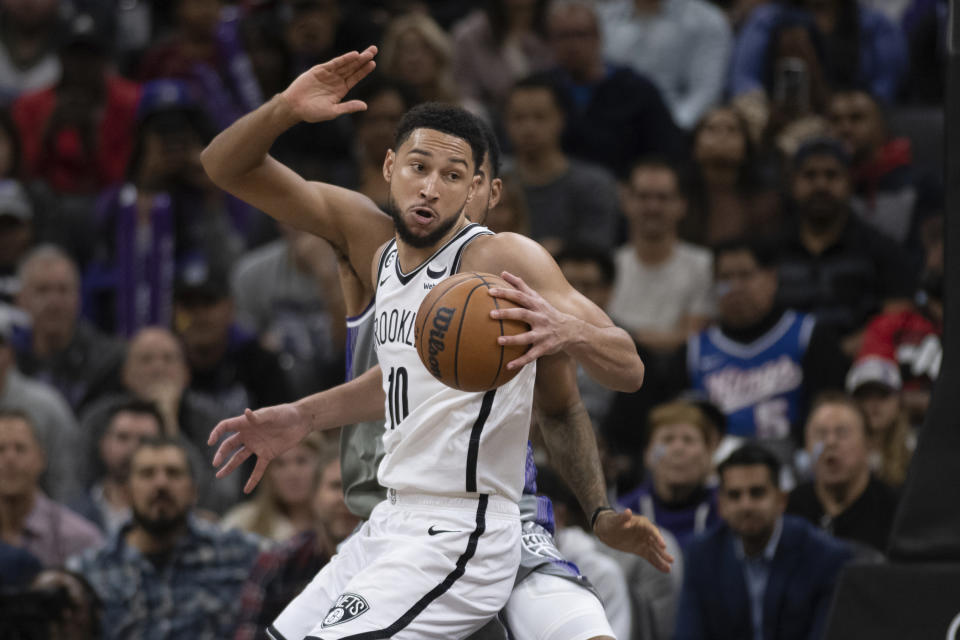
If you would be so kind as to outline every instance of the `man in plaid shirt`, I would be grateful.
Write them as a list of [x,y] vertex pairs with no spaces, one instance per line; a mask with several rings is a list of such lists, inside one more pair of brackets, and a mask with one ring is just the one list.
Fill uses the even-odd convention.
[[233,634],[239,614],[239,592],[257,555],[258,539],[236,530],[226,531],[192,516],[191,511],[196,495],[193,473],[186,450],[180,442],[169,437],[144,441],[131,457],[129,481],[133,519],[111,538],[105,547],[70,558],[68,566],[84,575],[94,588],[104,604],[104,638],[151,640],[186,638],[193,640],[221,640]]

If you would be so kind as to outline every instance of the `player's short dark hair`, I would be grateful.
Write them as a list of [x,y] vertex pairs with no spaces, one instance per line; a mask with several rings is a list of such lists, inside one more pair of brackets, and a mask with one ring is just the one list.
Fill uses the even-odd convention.
[[775,245],[771,240],[760,237],[746,235],[724,240],[714,246],[713,254],[715,266],[722,256],[732,253],[747,252],[753,257],[759,267],[766,269],[773,268],[778,264],[778,255]]
[[734,451],[718,465],[717,471],[721,486],[724,482],[724,474],[727,469],[738,467],[762,465],[767,467],[770,473],[771,481],[775,487],[780,488],[780,474],[781,464],[777,457],[767,448],[754,442],[748,442]]
[[490,161],[491,169],[491,175],[488,177],[491,181],[500,177],[502,166],[501,149],[496,135],[491,125],[481,118],[476,118],[483,134],[486,145],[486,151]]
[[396,133],[395,150],[403,144],[415,129],[430,129],[462,139],[471,147],[476,173],[480,167],[487,149],[485,137],[476,117],[460,107],[434,102],[428,102],[416,106],[408,111],[401,120]]
[[161,435],[164,430],[164,420],[161,413],[153,402],[134,398],[122,402],[110,408],[105,421],[106,428],[103,431],[101,437],[107,433],[109,426],[118,415],[122,413],[131,413],[139,415],[148,415],[155,419],[158,425]]
[[532,90],[541,89],[550,93],[554,100],[555,105],[565,117],[571,111],[571,107],[569,99],[566,93],[560,86],[556,80],[548,72],[538,72],[525,77],[515,83],[510,90],[509,97],[521,90]]
[[609,252],[597,246],[583,243],[571,243],[565,245],[556,255],[556,263],[561,264],[566,261],[577,262],[588,262],[596,264],[600,269],[605,285],[612,285],[615,278],[616,271],[615,264]]

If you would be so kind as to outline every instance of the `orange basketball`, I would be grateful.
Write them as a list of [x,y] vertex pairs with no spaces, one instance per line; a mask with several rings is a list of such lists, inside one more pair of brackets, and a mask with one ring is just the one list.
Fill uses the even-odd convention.
[[420,305],[415,326],[415,343],[420,359],[433,376],[448,386],[465,391],[484,391],[498,387],[512,379],[520,370],[508,370],[506,365],[524,353],[529,346],[501,346],[498,341],[499,336],[520,334],[530,329],[525,322],[490,318],[490,312],[495,309],[517,307],[512,302],[490,296],[486,290],[491,287],[511,288],[509,284],[499,277],[486,273],[471,272],[458,274],[443,280],[433,288]]

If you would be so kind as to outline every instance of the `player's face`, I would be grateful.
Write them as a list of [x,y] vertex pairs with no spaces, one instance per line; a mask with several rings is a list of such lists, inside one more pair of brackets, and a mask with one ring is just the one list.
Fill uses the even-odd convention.
[[502,189],[502,181],[498,178],[491,180],[492,168],[489,158],[489,154],[485,154],[480,171],[480,179],[473,197],[466,208],[466,216],[470,221],[485,225],[488,212],[499,204]]
[[724,471],[718,497],[718,506],[720,515],[737,534],[745,538],[757,538],[768,536],[773,530],[777,519],[783,514],[786,504],[786,497],[774,484],[768,467],[762,464],[730,467]]
[[817,482],[829,486],[845,485],[853,481],[868,469],[868,445],[864,426],[861,416],[852,408],[843,404],[823,404],[810,416],[806,429],[806,447],[811,456],[815,460],[814,473]]
[[397,151],[388,152],[384,165],[384,176],[390,184],[389,210],[401,241],[416,248],[428,248],[437,245],[461,222],[464,210],[474,195],[479,179],[475,174],[471,147],[465,140],[436,130],[422,128],[414,130]]

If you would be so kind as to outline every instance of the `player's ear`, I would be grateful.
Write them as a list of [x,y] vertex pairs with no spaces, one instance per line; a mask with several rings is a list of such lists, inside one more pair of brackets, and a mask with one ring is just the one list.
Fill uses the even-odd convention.
[[383,177],[389,182],[391,179],[397,154],[392,149],[388,149],[383,164]]
[[503,192],[503,184],[501,178],[496,178],[491,181],[488,205],[488,209],[492,209],[498,205]]
[[474,174],[468,193],[467,198],[465,202],[467,203],[471,202],[477,191],[481,183],[483,178],[482,174],[478,172]]

